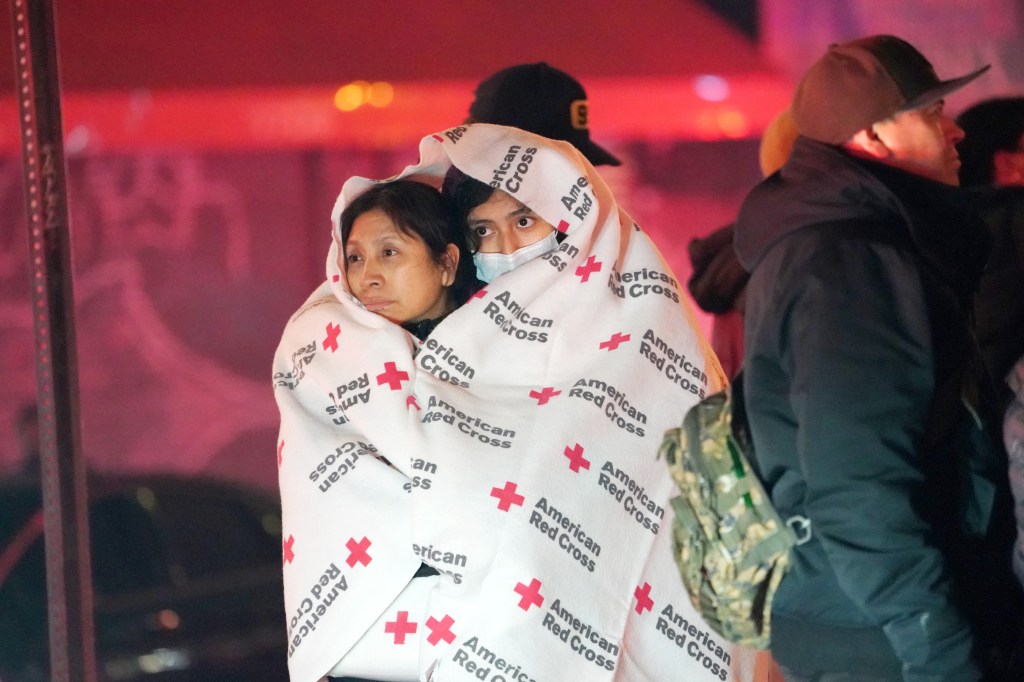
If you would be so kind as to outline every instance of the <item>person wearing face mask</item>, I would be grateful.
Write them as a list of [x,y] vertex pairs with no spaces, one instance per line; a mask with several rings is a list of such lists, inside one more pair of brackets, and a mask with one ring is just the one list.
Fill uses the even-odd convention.
[[558,233],[552,225],[510,194],[473,178],[453,166],[446,175],[442,191],[449,204],[453,232],[461,230],[466,233],[477,277],[481,282],[488,283],[530,261],[555,250],[559,245]]
[[[589,100],[581,83],[569,74],[544,62],[513,65],[492,73],[481,81],[475,90],[466,123],[486,123],[514,127],[551,139],[569,142],[594,165],[620,166],[622,161],[591,139],[589,127]],[[498,216],[488,215],[489,224],[476,223],[467,226],[479,280],[486,282],[556,248],[557,235],[553,227],[535,216],[515,216],[515,223],[524,222],[510,229],[505,220],[496,220]],[[461,204],[471,204],[464,215],[455,216],[459,225],[466,226],[469,210],[486,203],[492,207],[490,186],[472,179],[465,186],[466,175],[453,168],[444,184],[449,195],[457,187],[463,196],[457,197]],[[506,192],[498,191],[494,202],[517,201]],[[520,203],[506,212],[506,216],[524,208]],[[499,233],[500,223],[507,227]]]
[[[624,212],[587,158],[571,145],[505,126],[473,123],[428,135],[420,143],[420,161],[399,176],[445,189],[452,225],[470,237],[477,273],[487,283],[418,342],[383,315],[388,297],[366,292],[356,270],[371,266],[368,240],[357,217],[346,241],[342,239],[342,217],[372,183],[361,178],[346,182],[334,210],[335,228],[325,283],[289,322],[275,358],[275,392],[282,415],[278,457],[284,512],[281,525],[291,682],[315,682],[326,675],[381,680],[568,679],[577,680],[698,679],[749,682],[750,676],[735,669],[736,648],[716,640],[689,601],[672,558],[670,532],[664,531],[674,483],[656,454],[664,435],[699,398],[723,387],[725,377],[693,321],[682,286],[643,230]],[[707,660],[686,655],[681,638],[664,635],[685,621]],[[444,282],[444,259],[440,268],[428,263],[425,284]],[[422,306],[424,320],[438,314],[433,303]],[[424,577],[421,564],[438,573]],[[493,256],[514,256],[495,265]]]

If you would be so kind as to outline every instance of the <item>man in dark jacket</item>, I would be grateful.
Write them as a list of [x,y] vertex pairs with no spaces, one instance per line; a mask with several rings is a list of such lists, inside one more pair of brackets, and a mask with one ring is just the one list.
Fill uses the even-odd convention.
[[831,47],[800,81],[791,109],[799,135],[785,166],[753,190],[742,205],[735,232],[737,255],[752,275],[747,288],[745,327],[745,401],[759,470],[782,517],[791,520],[801,539],[772,605],[772,652],[791,682],[806,680],[965,680],[992,679],[1019,613],[1017,589],[1008,566],[1012,519],[1006,487],[1006,460],[987,429],[990,395],[968,325],[968,306],[987,252],[986,230],[970,214],[957,180],[959,129],[943,111],[944,98],[988,69],[943,82],[916,48],[893,36],[875,36]]
[[[1024,97],[1000,97],[978,102],[959,115],[957,122],[967,135],[958,147],[962,161],[960,176],[962,186],[972,190],[993,240],[993,248],[979,286],[975,309],[978,340],[994,379],[1002,384],[1014,365],[1024,354]],[[1008,400],[1011,392],[1006,391],[1003,396]]]

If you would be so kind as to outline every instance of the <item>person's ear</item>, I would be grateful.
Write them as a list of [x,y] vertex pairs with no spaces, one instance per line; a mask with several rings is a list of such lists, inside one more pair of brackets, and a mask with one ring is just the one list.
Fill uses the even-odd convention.
[[459,249],[453,244],[449,243],[441,257],[442,274],[441,279],[442,286],[448,287],[454,283],[460,256]]
[[892,156],[891,151],[884,141],[884,137],[880,135],[878,130],[874,124],[857,132],[846,145],[846,148],[855,153],[859,152],[862,155],[877,159],[886,159]]
[[1013,185],[1024,185],[1024,153],[1001,150],[995,152],[992,158],[993,178],[993,184],[998,187]]

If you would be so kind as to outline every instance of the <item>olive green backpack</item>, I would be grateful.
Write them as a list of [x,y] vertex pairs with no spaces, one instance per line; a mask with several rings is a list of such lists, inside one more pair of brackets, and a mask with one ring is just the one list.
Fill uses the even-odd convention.
[[[742,378],[738,376],[730,388],[705,398],[686,413],[681,428],[667,430],[659,455],[664,455],[681,494],[671,500],[674,513],[672,528],[675,560],[694,607],[702,614],[708,625],[728,640],[759,649],[769,648],[771,601],[788,565],[790,548],[797,542],[796,533],[779,517],[748,459],[752,449],[743,411]],[[808,530],[806,518],[795,517],[798,530]]]

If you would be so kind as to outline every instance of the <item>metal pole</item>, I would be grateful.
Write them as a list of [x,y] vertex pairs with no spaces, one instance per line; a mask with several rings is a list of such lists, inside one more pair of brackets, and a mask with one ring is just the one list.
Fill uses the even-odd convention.
[[46,555],[51,679],[55,682],[92,682],[96,680],[85,464],[81,454],[70,240],[60,100],[60,90],[52,0],[11,0],[14,37],[17,96],[19,107],[28,218],[33,319],[35,328],[42,483]]

